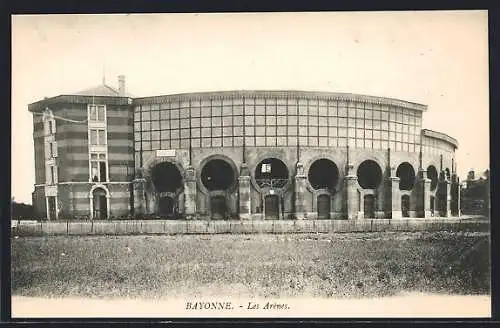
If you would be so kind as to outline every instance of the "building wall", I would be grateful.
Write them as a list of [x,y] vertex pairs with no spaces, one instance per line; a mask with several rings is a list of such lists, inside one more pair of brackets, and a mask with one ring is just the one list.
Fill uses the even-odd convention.
[[[435,136],[424,135],[421,128],[422,112],[426,106],[394,100],[364,96],[291,92],[232,92],[165,96],[134,99],[133,104],[119,98],[107,97],[98,98],[66,96],[67,102],[50,105],[56,115],[78,121],[86,121],[89,101],[106,105],[107,121],[107,153],[109,181],[100,183],[90,182],[88,125],[71,122],[57,121],[56,139],[58,147],[57,164],[59,168],[59,199],[64,205],[60,212],[62,216],[88,217],[90,213],[90,191],[97,185],[102,185],[109,193],[109,216],[126,216],[132,213],[134,197],[132,181],[163,161],[172,161],[179,167],[185,182],[179,197],[181,214],[190,198],[186,193],[190,186],[186,177],[188,166],[195,169],[194,197],[197,215],[210,215],[210,194],[200,181],[200,172],[209,159],[225,159],[234,168],[236,180],[243,162],[250,170],[250,188],[251,212],[255,218],[261,217],[265,192],[255,183],[255,169],[262,160],[273,157],[282,160],[288,168],[289,182],[278,191],[283,200],[283,216],[290,217],[296,213],[296,164],[301,162],[306,176],[311,165],[318,159],[326,158],[335,163],[339,172],[339,178],[331,203],[331,216],[337,218],[345,217],[347,205],[346,166],[351,165],[353,175],[364,160],[374,160],[380,168],[383,178],[377,190],[363,190],[358,184],[354,187],[359,198],[358,211],[362,215],[364,194],[376,195],[376,217],[384,217],[392,210],[389,180],[401,163],[408,162],[415,172],[415,190],[419,177],[419,168],[426,170],[431,164],[440,172],[448,168],[453,174],[455,164],[454,145]],[[35,116],[34,126],[36,179],[41,184],[45,183],[43,164],[43,127]],[[315,219],[318,195],[325,191],[314,191],[307,178],[301,196],[306,217]],[[141,201],[149,214],[155,214],[158,208],[158,198],[150,178],[146,177],[145,198]],[[225,194],[230,215],[237,216],[240,210],[238,185],[236,182]],[[410,196],[410,210],[414,216],[417,211],[418,193],[413,190],[400,193]],[[46,206],[39,187],[33,196],[40,211]],[[175,150],[175,155],[163,158],[155,156],[157,150]],[[426,195],[437,195],[440,186]]]

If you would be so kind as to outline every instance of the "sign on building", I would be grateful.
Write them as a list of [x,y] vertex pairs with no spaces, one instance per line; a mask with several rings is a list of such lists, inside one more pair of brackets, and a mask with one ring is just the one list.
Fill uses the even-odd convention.
[[175,150],[176,149],[169,149],[167,150],[157,150],[156,152],[156,156],[159,157],[174,157],[176,153]]

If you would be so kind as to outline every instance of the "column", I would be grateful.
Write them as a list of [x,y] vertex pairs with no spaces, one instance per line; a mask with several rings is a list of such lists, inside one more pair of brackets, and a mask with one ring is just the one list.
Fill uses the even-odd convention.
[[359,203],[357,187],[357,176],[353,172],[353,165],[349,164],[346,166],[345,187],[346,192],[345,195],[346,215],[348,220],[357,219],[359,210]]
[[195,170],[193,167],[189,166],[186,170],[184,186],[184,214],[186,215],[186,219],[193,219],[196,214],[196,181]]
[[446,217],[450,217],[451,215],[451,184],[449,180],[447,179],[445,179],[443,186],[444,187],[446,188],[446,208],[445,215]]
[[145,186],[146,180],[143,178],[137,178],[132,181],[133,187],[133,195],[134,201],[133,199],[134,209],[134,215],[141,215],[145,214]]
[[240,175],[238,179],[239,183],[239,215],[240,219],[244,219],[247,220],[251,218],[251,206],[250,183],[250,174],[247,164],[243,163],[240,168]]
[[391,171],[391,175],[392,176],[388,177],[391,197],[391,219],[402,219],[401,200],[401,193],[399,187],[400,178],[392,174],[394,174],[393,170],[392,169]]
[[295,178],[295,210],[297,219],[305,219],[306,215],[304,203],[304,196],[306,189],[306,181],[307,177],[304,173],[303,164],[299,162],[297,164],[297,172]]
[[[450,194],[451,198],[450,203],[450,213],[453,217],[458,215],[458,211],[457,207],[458,203],[457,198],[457,193],[458,189],[457,178],[455,174],[454,173],[451,177],[451,183],[450,190],[451,188]],[[453,170],[453,165],[452,168]]]
[[[419,217],[426,218],[431,217],[431,205],[430,192],[431,180],[427,178],[427,171],[422,168],[419,169],[417,184],[416,185],[416,190],[417,196],[416,194],[417,204],[416,208],[417,210],[417,214]],[[437,209],[435,208],[434,213]]]

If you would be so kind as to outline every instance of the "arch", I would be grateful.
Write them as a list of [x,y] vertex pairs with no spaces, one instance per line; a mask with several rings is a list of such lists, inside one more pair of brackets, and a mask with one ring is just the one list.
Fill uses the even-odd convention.
[[161,193],[166,192],[175,193],[183,187],[183,178],[182,174],[177,165],[169,161],[166,161],[158,163],[152,167],[150,173],[151,181],[154,187],[155,191]]
[[[202,192],[206,194],[210,194],[214,191],[221,191],[231,192],[237,187],[239,171],[236,165],[232,159],[224,155],[215,154],[207,157],[202,160],[199,165],[200,170],[197,170],[197,179],[199,188]],[[212,166],[209,163],[224,165],[225,169],[231,169],[233,177],[231,183],[226,183],[224,188],[207,188],[206,181],[203,170],[209,168],[211,172],[204,172],[207,173],[213,173],[218,174],[216,168],[211,167],[207,167],[207,165]]]
[[430,188],[432,192],[433,191],[436,189],[438,183],[438,179],[439,179],[437,170],[435,166],[433,165],[429,165],[427,168],[427,178],[431,180],[431,184]]
[[320,158],[315,160],[309,165],[308,170],[308,182],[311,187],[315,190],[324,189],[332,190],[332,191],[336,190],[340,180],[340,173],[338,168],[336,164],[331,160],[327,158]]
[[101,188],[102,189],[105,191],[107,199],[108,198],[110,198],[110,194],[108,188],[103,184],[94,184],[91,188],[89,193],[89,197],[91,198],[95,189]]
[[110,217],[110,197],[109,190],[103,185],[93,185],[89,193],[90,206],[91,218],[94,219],[106,219]]
[[252,181],[257,189],[262,193],[265,189],[271,188],[275,188],[283,190],[290,184],[290,172],[289,168],[284,161],[278,158],[274,157],[264,157],[255,167],[252,171]]
[[415,176],[415,171],[413,167],[410,163],[406,162],[402,162],[398,167],[396,171],[396,176],[400,178],[399,185],[399,189],[402,190],[412,190],[414,185],[416,174]]
[[147,174],[149,174],[152,168],[155,166],[164,162],[168,162],[176,166],[180,172],[184,172],[182,163],[178,161],[175,157],[157,156],[153,153],[144,163],[142,167],[143,171]]
[[379,164],[373,160],[368,159],[362,162],[358,167],[357,171],[358,183],[361,188],[366,189],[377,189],[380,185],[382,181],[382,170]]

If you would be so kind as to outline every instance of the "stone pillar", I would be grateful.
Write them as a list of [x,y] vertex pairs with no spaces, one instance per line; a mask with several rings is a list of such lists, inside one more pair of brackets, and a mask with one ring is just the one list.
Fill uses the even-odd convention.
[[247,165],[244,162],[240,168],[240,175],[238,179],[239,183],[239,213],[240,219],[244,219],[246,220],[251,218],[251,211],[250,178],[250,173]]
[[461,187],[462,189],[460,182],[458,185],[458,192],[457,205],[458,209],[457,216],[461,217],[461,194],[462,196]]
[[306,189],[306,181],[307,177],[304,173],[303,164],[299,162],[297,164],[297,172],[295,178],[295,211],[297,219],[304,219],[306,214],[304,202],[305,193]]
[[[426,218],[431,217],[431,201],[430,196],[431,191],[430,188],[431,184],[431,180],[427,178],[427,171],[421,168],[419,170],[417,183],[415,188],[417,204],[416,208],[418,217]],[[435,207],[435,212],[437,210]]]
[[359,210],[359,203],[357,187],[357,176],[352,172],[353,168],[353,165],[349,164],[346,166],[345,187],[345,208],[347,219],[350,220],[357,219]]
[[399,187],[400,178],[396,176],[392,175],[388,178],[391,197],[391,219],[400,219],[402,218],[401,199],[401,193]]
[[185,170],[184,189],[184,214],[186,215],[186,219],[192,219],[196,214],[196,182],[195,169],[190,166]]
[[146,179],[142,178],[137,178],[132,181],[133,187],[133,194],[134,214],[137,215],[141,215],[145,214],[145,204],[146,206],[145,199],[145,189]]
[[443,184],[443,187],[447,189],[445,189],[446,195],[446,208],[445,215],[446,217],[450,217],[451,215],[451,184],[449,180],[447,179],[446,179]]

